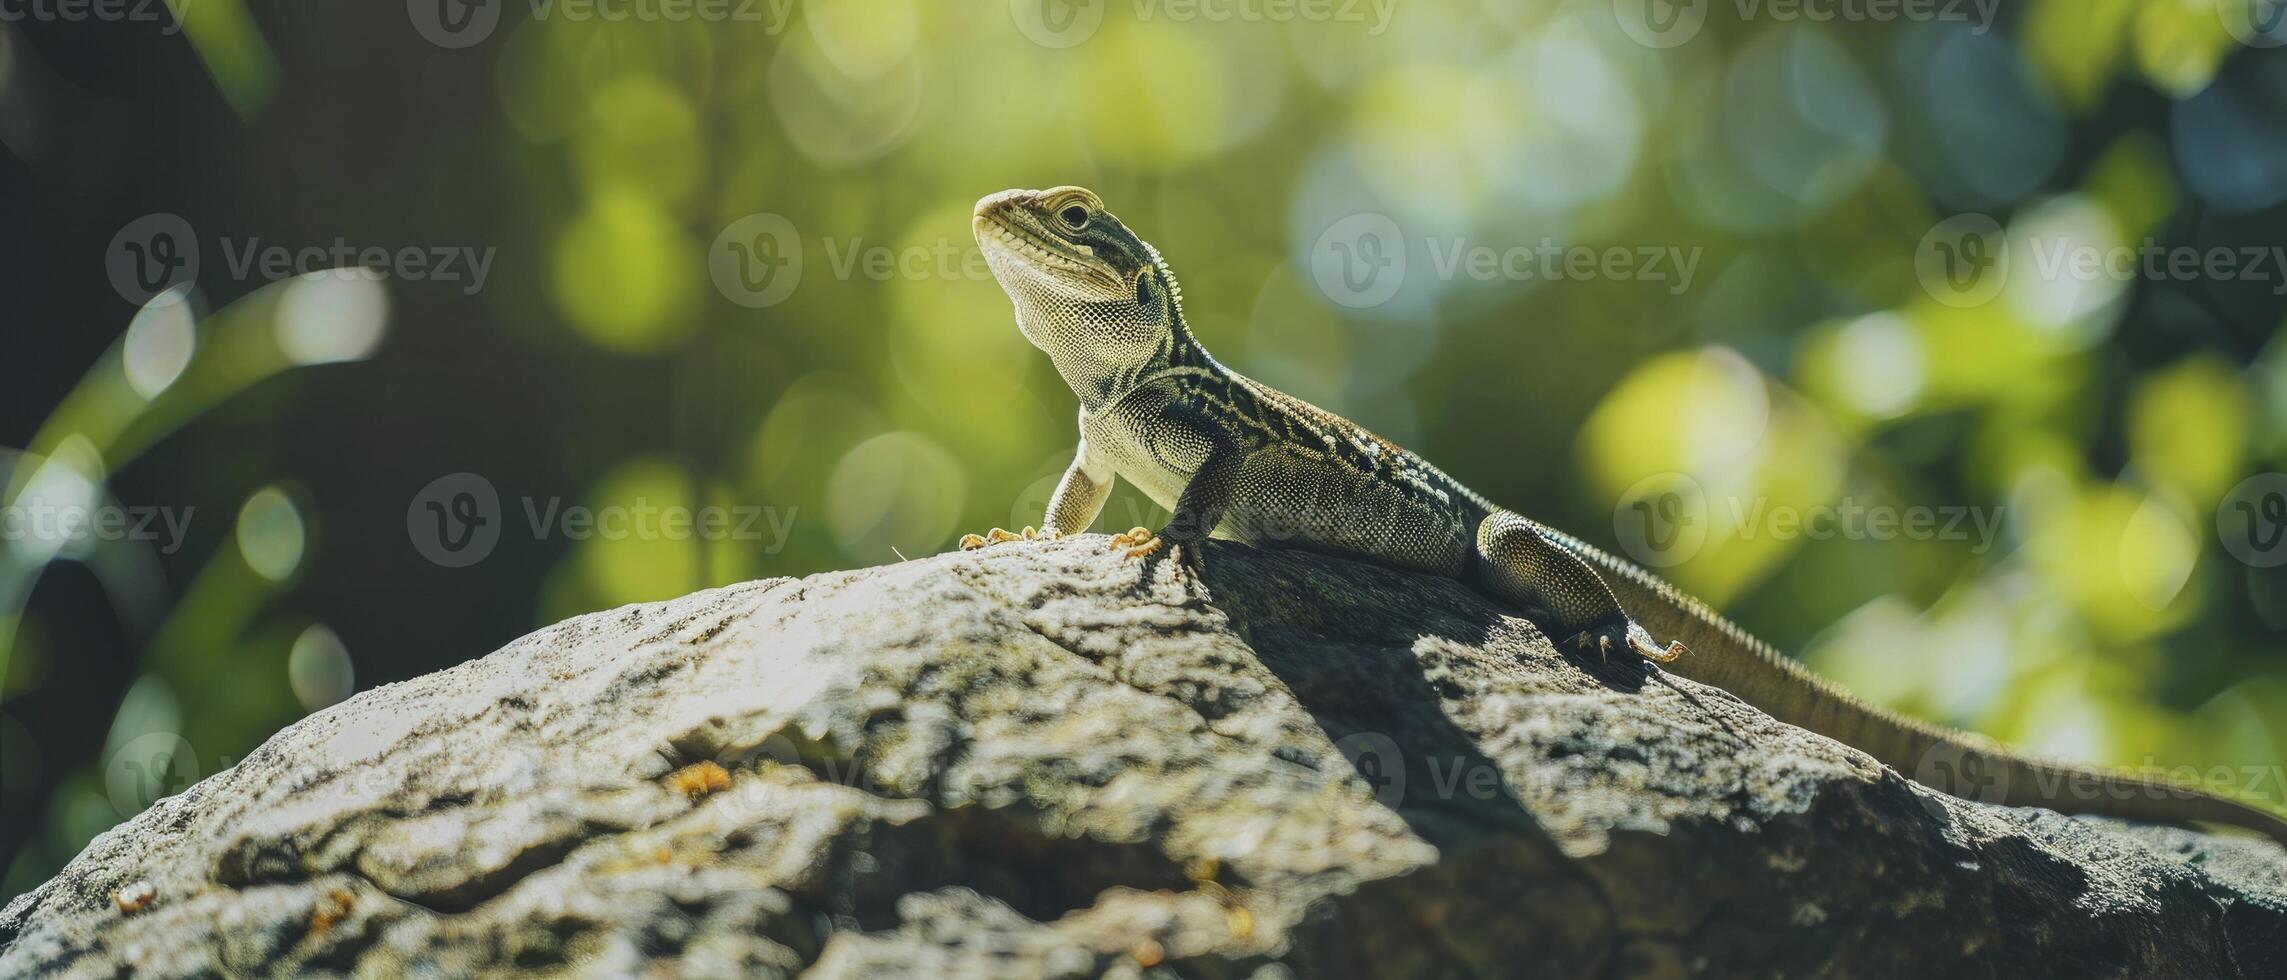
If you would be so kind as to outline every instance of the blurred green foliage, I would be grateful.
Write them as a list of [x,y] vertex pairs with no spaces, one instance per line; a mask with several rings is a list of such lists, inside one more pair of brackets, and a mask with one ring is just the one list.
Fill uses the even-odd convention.
[[[230,529],[157,560],[15,542],[0,567],[0,756],[19,833],[4,891],[29,887],[134,808],[355,688],[431,667],[418,642],[476,656],[522,626],[725,583],[937,553],[965,530],[1035,523],[1073,442],[1073,398],[1020,335],[968,239],[970,202],[1001,187],[1085,183],[1170,258],[1198,334],[1232,366],[1369,424],[1509,506],[1623,548],[1646,488],[1691,487],[1698,543],[1660,571],[1870,698],[2048,754],[2115,764],[2233,766],[2233,788],[2280,802],[2287,754],[2287,582],[2230,551],[2219,516],[2250,476],[2287,469],[2286,281],[2061,274],[2039,267],[2049,250],[2269,245],[2287,236],[2287,63],[2236,40],[2211,4],[2060,0],[2004,4],[2000,24],[1743,20],[1717,2],[1701,35],[1669,48],[1637,43],[1608,2],[1396,3],[1389,21],[1209,22],[1122,3],[1066,48],[1031,40],[1006,4],[799,0],[785,24],[538,17],[510,5],[493,34],[466,48],[433,48],[389,5],[367,14],[199,0],[186,35],[227,107],[273,146],[303,146],[334,108],[303,93],[302,75],[341,81],[329,44],[389,71],[398,124],[371,146],[402,170],[375,194],[353,177],[314,178],[297,225],[315,240],[373,227],[393,244],[491,243],[500,258],[483,289],[321,278],[258,288],[209,270],[198,294],[154,301],[13,457],[8,493],[101,499],[116,473],[177,433],[198,452],[166,456],[141,485],[157,500],[227,500]],[[17,719],[78,664],[57,623],[115,612],[35,601],[34,581],[59,558],[100,570],[135,654],[101,700],[98,752]],[[1442,276],[1434,253],[1445,244],[1673,249],[1694,258],[1693,279]],[[423,483],[467,469],[502,492],[500,556],[466,570],[418,561],[401,514]],[[1352,309],[1313,279],[1313,251],[1332,222],[1362,211],[1388,216],[1406,235],[1410,274],[1389,302]],[[769,507],[750,536],[574,536],[529,527],[532,510]],[[753,308],[716,276],[725,231],[755,212],[791,222],[801,279],[782,301]],[[1993,215],[2011,254],[2007,282],[1982,298],[1927,284],[1928,236],[1967,211]],[[453,439],[361,427],[362,455],[235,454],[312,412],[410,414],[458,423]],[[1985,532],[1883,538],[1776,531],[1766,515],[1847,504],[1992,518]],[[261,181],[220,153],[201,170],[233,202]],[[1157,509],[1123,487],[1101,524],[1155,524]],[[0,104],[32,104],[56,89],[17,84]]]

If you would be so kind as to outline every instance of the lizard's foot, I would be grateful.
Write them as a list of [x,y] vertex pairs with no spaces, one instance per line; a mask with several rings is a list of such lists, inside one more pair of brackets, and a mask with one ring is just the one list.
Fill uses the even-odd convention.
[[1197,546],[1176,542],[1141,527],[1134,527],[1130,531],[1111,537],[1111,549],[1117,551],[1124,551],[1126,559],[1150,561],[1163,553],[1165,558],[1176,563],[1176,576],[1179,580],[1197,575],[1200,570],[1200,550]]
[[1044,531],[1028,525],[1019,533],[995,527],[983,535],[972,533],[964,535],[959,541],[959,547],[963,550],[973,550],[1002,542],[1024,540],[1053,540],[1061,536],[1053,529]]
[[1657,643],[1646,630],[1631,621],[1621,621],[1586,629],[1573,637],[1567,642],[1582,653],[1593,653],[1603,662],[1608,662],[1616,651],[1625,649],[1659,664],[1673,663],[1689,650],[1681,641],[1672,641],[1664,647]]
[[1113,535],[1110,540],[1111,550],[1124,551],[1126,558],[1133,560],[1147,557],[1160,551],[1166,542],[1148,529],[1139,526],[1122,533]]

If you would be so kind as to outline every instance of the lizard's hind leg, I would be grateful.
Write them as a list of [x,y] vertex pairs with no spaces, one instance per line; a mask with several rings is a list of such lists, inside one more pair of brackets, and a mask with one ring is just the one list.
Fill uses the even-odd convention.
[[1520,515],[1498,510],[1481,520],[1476,535],[1475,585],[1491,596],[1520,606],[1546,626],[1553,641],[1603,658],[1624,647],[1659,663],[1671,662],[1686,651],[1680,642],[1663,647],[1625,614],[1609,586],[1584,559],[1542,533],[1540,526]]

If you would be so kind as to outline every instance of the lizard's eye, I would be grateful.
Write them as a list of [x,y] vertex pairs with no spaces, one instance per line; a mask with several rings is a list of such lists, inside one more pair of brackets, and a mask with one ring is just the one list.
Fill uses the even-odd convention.
[[1071,229],[1078,230],[1084,226],[1087,216],[1085,208],[1077,204],[1066,206],[1060,213],[1061,218]]

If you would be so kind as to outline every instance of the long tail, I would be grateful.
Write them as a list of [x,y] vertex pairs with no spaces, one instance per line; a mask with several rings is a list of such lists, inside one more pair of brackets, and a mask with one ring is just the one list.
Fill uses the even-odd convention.
[[1865,703],[1834,682],[1814,674],[1642,568],[1564,535],[1556,538],[1603,571],[1626,612],[1661,641],[1682,640],[1690,651],[1665,670],[1724,689],[1779,719],[1856,747],[1911,779],[1954,796],[1990,803],[2156,822],[2200,821],[2252,829],[2287,845],[2287,819],[2263,808],[2158,778],[2035,759],[2014,753],[1981,736],[1950,730]]

